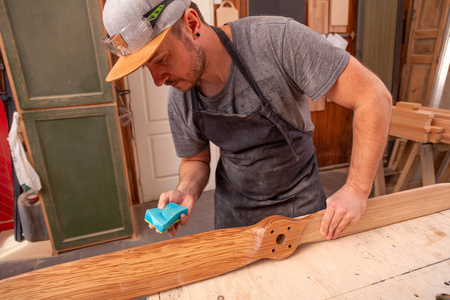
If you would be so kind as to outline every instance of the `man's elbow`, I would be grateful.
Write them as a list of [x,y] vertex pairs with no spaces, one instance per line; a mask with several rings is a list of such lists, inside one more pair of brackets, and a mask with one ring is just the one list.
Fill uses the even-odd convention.
[[380,92],[379,101],[381,106],[384,113],[389,119],[390,121],[390,117],[392,112],[393,101],[391,93],[389,92],[387,88],[383,85],[383,87],[381,91]]
[[382,81],[378,78],[372,80],[371,87],[366,90],[368,94],[366,99],[370,99],[370,101],[364,103],[369,105],[369,110],[375,110],[374,113],[378,112],[378,115],[382,116],[390,119],[393,104],[393,100],[391,94]]

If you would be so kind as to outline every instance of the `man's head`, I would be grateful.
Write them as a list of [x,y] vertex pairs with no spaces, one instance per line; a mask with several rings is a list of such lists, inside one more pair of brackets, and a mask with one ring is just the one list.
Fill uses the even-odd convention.
[[191,0],[107,0],[103,12],[103,22],[108,34],[102,41],[108,49],[120,57],[106,78],[107,81],[113,81],[123,77],[133,72],[146,63],[153,55],[168,34],[174,24],[182,18],[184,14],[191,4]]
[[[203,32],[203,17],[198,13],[198,9],[192,8],[187,10],[183,16],[173,25],[170,32],[150,59],[144,64],[149,70],[156,86],[160,86],[164,84],[172,86],[182,91],[187,91],[193,88],[200,80],[205,71],[207,63],[206,56],[206,52],[203,46],[206,40],[200,41],[200,33]],[[196,5],[192,3],[191,7]]]

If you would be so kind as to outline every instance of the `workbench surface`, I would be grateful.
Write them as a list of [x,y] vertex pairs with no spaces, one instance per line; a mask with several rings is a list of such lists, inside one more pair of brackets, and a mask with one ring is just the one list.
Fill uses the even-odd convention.
[[333,240],[302,245],[289,257],[283,260],[262,260],[230,273],[206,280],[149,296],[149,300],[164,299],[216,299],[220,300],[239,299],[393,299],[435,299],[436,294],[445,293],[450,294],[450,209],[442,212],[376,229]]

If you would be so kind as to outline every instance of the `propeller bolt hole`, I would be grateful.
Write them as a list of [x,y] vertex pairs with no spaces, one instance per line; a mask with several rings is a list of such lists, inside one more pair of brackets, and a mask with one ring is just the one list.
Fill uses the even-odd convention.
[[290,230],[291,228],[292,227],[288,227],[287,230]]
[[290,248],[293,246],[291,245],[287,246]]
[[278,245],[280,245],[284,244],[286,237],[284,234],[281,234],[277,236],[276,241]]
[[272,230],[271,233],[272,235],[274,232],[274,230]]
[[275,252],[275,249],[272,249],[272,252]]

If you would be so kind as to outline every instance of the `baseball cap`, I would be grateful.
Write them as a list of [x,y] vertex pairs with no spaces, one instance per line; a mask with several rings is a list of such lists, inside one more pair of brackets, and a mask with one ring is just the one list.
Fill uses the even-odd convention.
[[147,62],[158,48],[172,27],[172,25],[178,21],[189,7],[191,0],[107,0],[103,10],[103,24],[108,34],[101,41],[109,51],[119,56],[119,58],[107,76],[106,81],[110,82],[121,78],[135,71]]

